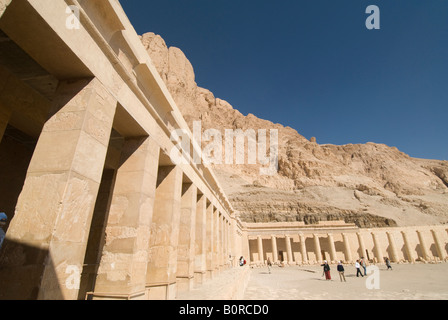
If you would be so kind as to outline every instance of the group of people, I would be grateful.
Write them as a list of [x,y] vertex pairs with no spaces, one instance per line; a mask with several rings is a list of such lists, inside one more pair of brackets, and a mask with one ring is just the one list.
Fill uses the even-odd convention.
[[[361,277],[367,276],[367,263],[364,257],[361,257],[361,259],[356,260],[355,264],[356,272],[356,277],[359,277],[361,274]],[[326,260],[325,260],[323,264],[321,265],[323,268],[323,272],[322,276],[326,275],[325,276],[326,280],[331,280],[330,266]],[[345,275],[345,270],[341,260],[339,261],[337,266],[337,270],[339,274],[341,282],[343,281],[346,282]],[[387,270],[392,269],[391,263],[389,258],[385,257],[384,259],[387,267]],[[364,272],[361,271],[361,267],[362,268]]]
[[[357,276],[358,278],[360,273],[362,277],[363,275],[360,269],[361,266],[365,267],[364,268],[364,274],[367,275],[366,270],[366,263],[363,257],[361,260],[361,263],[360,260],[356,260],[355,267],[357,271],[356,277]],[[338,271],[341,282],[346,282],[345,273],[345,269],[343,265],[342,261],[339,261],[337,267],[337,271]],[[323,266],[323,276],[325,275],[326,280],[331,280],[330,266],[326,260],[325,260],[323,264],[320,266]]]

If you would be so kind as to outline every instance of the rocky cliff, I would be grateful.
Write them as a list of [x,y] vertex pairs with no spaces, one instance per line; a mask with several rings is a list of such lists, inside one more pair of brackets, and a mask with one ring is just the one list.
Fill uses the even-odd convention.
[[234,207],[243,221],[257,222],[276,221],[304,221],[309,224],[321,220],[342,220],[353,222],[362,227],[398,226],[448,223],[448,161],[429,160],[412,158],[395,148],[380,144],[319,145],[315,138],[308,140],[293,129],[258,118],[251,114],[245,116],[224,100],[217,98],[208,90],[197,86],[192,65],[180,49],[173,47],[169,48],[161,37],[152,33],[141,35],[142,42],[190,127],[193,131],[193,121],[201,121],[202,131],[212,128],[221,131],[224,137],[224,129],[257,129],[278,130],[278,174],[272,176],[260,175],[259,164],[247,165],[213,165],[216,174]]

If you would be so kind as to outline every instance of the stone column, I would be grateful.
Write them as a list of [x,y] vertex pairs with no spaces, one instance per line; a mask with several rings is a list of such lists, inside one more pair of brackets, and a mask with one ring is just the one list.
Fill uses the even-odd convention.
[[220,268],[223,268],[225,263],[225,252],[224,233],[224,218],[223,214],[220,214],[219,225],[219,254]]
[[196,227],[195,222],[196,216],[197,194],[197,187],[191,183],[184,183],[182,187],[181,207],[181,211],[179,231],[179,239],[177,263],[177,288],[178,292],[188,291],[192,289],[193,285],[194,272],[195,242],[195,233]]
[[230,253],[229,238],[230,237],[229,232],[229,223],[227,219],[225,218],[224,224],[225,228],[224,227],[225,233],[224,232],[225,246],[225,263],[228,267],[230,262],[229,257]]
[[221,216],[220,224],[221,234],[220,232],[221,248],[220,254],[221,260],[221,264],[222,268],[224,268],[226,264],[225,247],[225,218],[223,213]]
[[[120,163],[120,156],[119,154],[111,160],[110,157],[106,157],[105,171],[104,170],[92,218],[83,266],[79,293],[77,298],[80,300],[95,298],[92,294],[94,290],[102,253],[105,242],[105,237],[107,224],[112,198],[113,189],[116,179],[117,169]],[[121,146],[120,148],[120,155],[121,153]]]
[[106,228],[106,241],[103,247],[101,260],[97,275],[95,288],[92,299],[143,299],[145,294],[147,263],[152,218],[159,157],[159,146],[150,138],[126,139],[123,149],[120,164],[116,176]]
[[336,261],[337,259],[336,251],[334,242],[334,238],[332,233],[328,233],[328,240],[330,251],[330,258],[332,262]]
[[206,277],[206,248],[207,230],[206,226],[207,213],[206,209],[207,199],[204,195],[200,194],[198,198],[196,210],[196,220],[195,243],[195,275],[194,282],[197,284],[204,284]]
[[220,263],[220,226],[220,213],[218,209],[216,208],[214,215],[215,215],[214,220],[215,223],[214,228],[214,254],[215,268],[218,273],[219,273],[221,264]]
[[353,261],[350,245],[347,234],[346,233],[342,233],[343,240],[345,252],[345,258],[347,263],[352,263]]
[[117,103],[97,79],[68,82],[61,82],[54,103],[53,115],[46,123],[40,136],[29,166],[25,182],[17,203],[15,215],[10,224],[6,241],[3,246],[0,261],[3,269],[0,276],[2,287],[0,299],[77,299],[79,278],[81,273],[93,211],[102,175]]
[[212,203],[207,207],[206,220],[206,257],[207,275],[207,279],[212,279],[215,274],[215,269],[214,248],[214,239],[215,235],[214,228],[215,223],[214,222],[215,217],[214,216],[214,207]]
[[259,262],[262,264],[264,264],[264,256],[262,240],[261,236],[258,236],[257,239],[258,250],[259,258]]
[[291,244],[291,240],[290,236],[286,235],[285,236],[285,242],[286,246],[287,256],[288,261],[287,262],[288,264],[292,264],[293,260]]
[[403,231],[401,231],[401,232],[403,239],[405,247],[406,252],[410,263],[414,263],[415,262],[415,258],[413,254],[413,252],[410,245],[407,232]]
[[361,232],[357,232],[357,236],[361,253],[360,258],[363,257],[365,257],[367,260],[366,253],[366,248],[365,246],[363,237]]
[[230,229],[229,222],[226,218],[225,223],[225,261],[226,265],[230,267],[231,266],[230,263],[231,263],[230,258],[231,253],[230,250]]
[[376,254],[377,262],[380,263],[384,262],[383,258],[384,258],[380,245],[377,234],[373,232],[371,232],[371,233],[376,251]]
[[162,299],[170,300],[175,298],[176,292],[176,280],[179,230],[182,184],[182,170],[177,166],[161,166],[158,170],[157,184],[154,207],[153,218],[151,228],[149,256],[147,276],[147,298],[151,300]]
[[439,238],[438,234],[437,234],[436,230],[431,230],[438,255],[439,259],[444,260],[446,259],[446,256],[443,249],[443,245]]
[[322,256],[320,243],[319,238],[317,234],[313,234],[314,240],[315,252],[317,263],[322,263]]
[[273,261],[271,262],[275,263],[278,262],[278,255],[277,240],[275,235],[272,235],[271,238],[272,251],[273,257]]
[[426,245],[426,241],[425,241],[423,233],[421,231],[417,230],[416,232],[417,232],[420,244],[421,252],[422,250],[423,259],[427,261],[431,260],[430,259],[430,255],[428,253],[427,247]]
[[305,238],[303,234],[299,234],[300,241],[300,245],[302,257],[302,261],[304,264],[309,262],[308,261],[306,247]]
[[390,232],[386,232],[388,237],[391,254],[391,258],[392,262],[399,262],[399,260],[397,251],[396,247],[395,240],[392,233]]

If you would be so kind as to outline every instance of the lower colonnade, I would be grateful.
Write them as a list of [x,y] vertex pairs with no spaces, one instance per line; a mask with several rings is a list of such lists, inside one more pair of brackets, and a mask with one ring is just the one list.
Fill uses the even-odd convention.
[[391,262],[402,263],[406,262],[413,263],[417,261],[426,262],[439,262],[446,261],[448,256],[448,228],[442,225],[364,229],[357,227],[353,224],[349,224],[342,221],[323,221],[315,225],[306,225],[299,222],[246,224],[249,246],[249,261],[252,266],[265,265],[268,258],[273,263],[294,265],[321,264],[325,261],[332,263],[342,261],[346,263],[353,263],[357,260],[363,258],[372,263],[384,263],[384,259],[388,258]]

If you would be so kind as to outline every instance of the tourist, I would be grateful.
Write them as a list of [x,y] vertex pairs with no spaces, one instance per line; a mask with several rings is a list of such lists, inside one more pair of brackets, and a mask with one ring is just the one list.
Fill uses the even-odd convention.
[[356,260],[355,265],[355,267],[357,271],[356,276],[359,277],[359,273],[363,278],[364,276],[361,271],[360,269],[361,265],[360,266],[359,260]]
[[345,276],[344,274],[344,270],[345,272],[343,265],[342,266],[342,261],[339,261],[337,268],[337,270],[339,273],[340,279],[342,283],[342,281],[346,282]]
[[326,280],[331,280],[330,267],[327,261],[325,259],[324,264],[320,265],[323,266],[323,273],[322,277],[325,273],[325,275]]
[[1,249],[2,245],[4,239],[6,235],[4,229],[2,228],[6,226],[7,219],[7,215],[3,212],[1,212],[0,215],[0,247]]
[[361,266],[364,270],[364,275],[367,276],[366,263],[366,261],[364,257],[361,257],[360,266],[361,264]]
[[271,272],[271,268],[272,264],[270,259],[268,256],[267,260],[267,264],[269,275]]
[[392,268],[391,263],[388,257],[383,258],[385,259],[386,267],[387,265],[387,270],[391,269],[392,271]]
[[239,262],[240,266],[244,266],[246,263],[246,261],[242,255],[239,260]]

